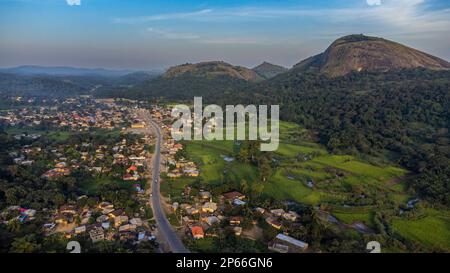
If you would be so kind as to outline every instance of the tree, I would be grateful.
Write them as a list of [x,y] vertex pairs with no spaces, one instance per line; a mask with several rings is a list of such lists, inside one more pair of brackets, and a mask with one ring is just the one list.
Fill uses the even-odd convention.
[[10,252],[13,253],[35,253],[39,251],[40,247],[40,245],[36,242],[35,235],[31,234],[20,238],[15,238],[11,245]]

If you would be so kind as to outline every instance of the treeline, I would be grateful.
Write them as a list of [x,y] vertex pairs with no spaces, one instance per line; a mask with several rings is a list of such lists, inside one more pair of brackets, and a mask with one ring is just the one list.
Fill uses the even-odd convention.
[[4,95],[58,97],[71,97],[79,95],[89,95],[97,92],[100,94],[103,92],[113,92],[113,90],[126,90],[149,79],[156,77],[158,74],[139,72],[133,73],[122,76],[117,76],[85,75],[56,75],[34,74],[17,74],[0,72],[0,95]]
[[176,77],[170,78],[160,77],[146,81],[131,88],[125,87],[118,88],[116,87],[107,87],[101,88],[94,93],[99,97],[109,97],[135,99],[151,98],[166,101],[182,101],[193,102],[194,96],[201,96],[205,97],[214,96],[227,96],[237,92],[237,90],[244,90],[252,85],[252,84],[244,80],[234,78],[227,76],[219,76],[211,78],[194,76],[187,73]]

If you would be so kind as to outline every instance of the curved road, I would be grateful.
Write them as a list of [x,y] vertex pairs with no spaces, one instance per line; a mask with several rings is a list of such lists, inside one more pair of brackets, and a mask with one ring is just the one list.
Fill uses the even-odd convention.
[[162,140],[161,133],[159,126],[153,121],[148,117],[147,120],[148,124],[151,124],[156,134],[157,138],[155,146],[155,151],[153,159],[152,187],[152,195],[151,199],[154,216],[156,220],[158,226],[158,230],[161,234],[168,244],[170,248],[173,253],[189,253],[167,219],[161,204],[160,195],[160,183],[159,185],[160,177],[160,149]]

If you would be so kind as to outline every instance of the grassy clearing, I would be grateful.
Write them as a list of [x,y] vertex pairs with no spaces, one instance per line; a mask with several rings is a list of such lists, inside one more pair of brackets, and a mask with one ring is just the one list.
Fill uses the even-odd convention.
[[[350,185],[363,184],[380,186],[386,180],[406,174],[404,170],[392,166],[384,167],[376,166],[359,160],[351,156],[332,155],[323,147],[316,143],[306,142],[298,135],[305,134],[306,130],[292,123],[280,122],[281,143],[276,153],[281,158],[280,165],[277,169],[263,186],[263,195],[281,200],[287,199],[314,205],[324,202],[335,202],[345,200],[348,194],[337,190],[345,191]],[[230,163],[225,162],[221,156],[225,155],[229,156],[235,154],[238,150],[238,146],[232,141],[192,141],[187,143],[187,151],[192,160],[199,164],[202,182],[208,184],[223,183],[223,181],[231,181],[238,182],[244,179],[250,183],[258,183],[259,177],[257,168],[252,165],[235,161]],[[310,154],[316,156],[311,160],[302,162],[296,160],[299,154]],[[320,181],[337,181],[333,186],[333,193],[326,187],[320,187]],[[333,170],[340,170],[346,173],[344,179],[336,180],[336,175]],[[306,186],[306,181],[313,180],[318,187],[310,188]],[[180,186],[186,186],[190,180],[180,179]]]
[[428,209],[425,216],[417,220],[403,219],[397,219],[393,220],[392,225],[393,230],[401,236],[408,240],[417,242],[429,247],[442,249],[450,252],[450,213],[448,212]]
[[302,182],[295,180],[288,179],[282,170],[278,170],[269,180],[264,186],[264,194],[279,200],[294,200],[302,203],[313,204],[317,204],[326,197],[326,194],[313,190],[305,186]]
[[10,127],[6,129],[7,134],[15,135],[24,133],[29,134],[39,134],[46,138],[53,140],[60,141],[64,141],[68,139],[73,133],[68,131],[52,130],[41,130],[34,128],[28,128],[24,127],[22,128],[14,127]]
[[117,185],[124,188],[130,189],[133,185],[131,183],[127,183],[121,180],[116,178],[106,177],[101,177],[97,178],[93,178],[85,180],[84,180],[80,186],[86,193],[95,195],[98,194],[101,189],[102,186],[107,185]]
[[355,212],[344,212],[338,211],[340,212],[333,212],[333,215],[340,221],[346,224],[352,224],[356,222],[361,222],[370,227],[373,227],[373,213],[371,212],[359,212],[361,213]]
[[287,157],[296,157],[299,153],[306,154],[317,153],[321,154],[325,154],[326,152],[324,149],[316,147],[302,146],[301,145],[287,144],[281,143],[276,153]]
[[406,171],[402,169],[396,167],[390,166],[384,168],[372,165],[358,161],[352,156],[333,155],[328,155],[319,157],[313,159],[314,162],[320,163],[329,166],[347,171],[358,175],[371,177],[381,181],[400,176],[405,175]]

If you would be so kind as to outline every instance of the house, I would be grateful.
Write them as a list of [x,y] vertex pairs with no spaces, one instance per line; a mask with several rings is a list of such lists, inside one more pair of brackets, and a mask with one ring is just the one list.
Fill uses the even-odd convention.
[[284,213],[285,215],[285,211],[282,209],[274,209],[270,211],[271,213],[272,214],[277,217],[281,217]]
[[234,201],[236,199],[242,200],[245,199],[245,195],[237,191],[233,191],[226,193],[222,194],[222,197],[226,200],[230,202]]
[[130,220],[130,224],[137,226],[142,226],[143,224],[142,220],[140,219],[142,218],[134,218]]
[[242,227],[233,227],[233,229],[232,229],[234,233],[236,236],[240,236],[242,233]]
[[108,216],[113,219],[124,214],[124,211],[120,209],[116,210],[115,210],[109,213]]
[[115,211],[114,208],[107,208],[102,210],[102,214],[107,215],[111,215],[109,214]]
[[84,225],[82,226],[76,227],[74,230],[75,234],[80,234],[86,232],[86,226]]
[[275,219],[271,217],[267,217],[269,218],[266,218],[266,222],[271,226],[278,230],[281,229],[282,225],[282,224]]
[[209,216],[207,217],[203,217],[201,220],[211,226],[215,224],[220,222],[221,221],[217,218],[219,217],[213,216]]
[[110,223],[108,222],[103,222],[101,225],[104,230],[106,230],[110,228]]
[[179,203],[178,202],[174,202],[172,205],[172,208],[174,212],[179,208]]
[[103,229],[100,227],[96,227],[90,231],[89,234],[90,237],[93,243],[95,243],[104,240],[105,236]]
[[287,220],[290,221],[294,222],[298,219],[299,215],[295,212],[294,211],[290,211],[288,212],[283,214],[282,217]]
[[269,249],[279,252],[281,252],[279,250],[287,251],[282,253],[290,252],[288,253],[300,253],[306,251],[308,248],[308,244],[302,241],[298,240],[294,238],[280,233],[276,237],[269,245]]
[[144,231],[140,232],[139,231],[137,238],[138,241],[140,241],[144,240],[146,236],[146,232]]
[[131,224],[125,224],[127,225],[123,225],[119,227],[119,232],[123,232],[134,231],[136,228],[136,226]]
[[182,176],[181,172],[180,172],[176,170],[173,171],[168,173],[167,176],[170,178],[178,178]]
[[217,203],[211,202],[207,202],[202,205],[202,211],[205,212],[212,213],[217,210]]
[[138,170],[137,166],[134,165],[130,166],[127,170],[127,172],[136,172]]
[[23,210],[22,214],[27,216],[28,217],[34,217],[36,213],[36,210],[32,209],[28,209],[24,211]]
[[99,223],[105,222],[109,220],[109,217],[106,215],[102,215],[98,217],[97,216],[96,221]]
[[209,200],[212,196],[210,192],[206,191],[200,191],[199,194],[200,198],[205,200]]
[[103,210],[106,209],[113,209],[114,207],[114,205],[108,202],[100,202],[102,203],[98,204],[98,208]]
[[258,208],[255,208],[255,211],[260,214],[264,214],[265,213],[265,209],[260,207],[256,207]]
[[237,206],[241,206],[246,204],[246,202],[245,202],[240,199],[236,198],[237,199],[234,199],[232,203],[233,203],[233,205]]
[[115,227],[117,227],[124,223],[128,222],[128,217],[126,216],[116,216],[118,217],[114,218],[114,223]]
[[71,205],[66,205],[61,207],[60,206],[59,212],[62,213],[67,214],[71,214],[73,215],[77,213],[77,210],[75,206]]
[[237,216],[233,216],[235,217],[230,217],[229,221],[230,225],[240,225],[243,220],[243,217]]
[[185,210],[193,207],[191,206],[193,205],[191,205],[187,203],[182,203],[179,207],[183,210]]
[[194,226],[189,229],[191,229],[191,233],[194,239],[203,239],[204,237],[204,232],[202,227],[200,226]]
[[289,247],[285,245],[277,243],[273,242],[275,243],[269,243],[268,248],[269,250],[280,253],[288,253],[289,249]]
[[126,173],[123,177],[123,180],[126,181],[136,181],[140,179],[140,176],[137,174],[131,175],[130,173]]
[[192,208],[187,208],[186,211],[186,213],[190,215],[197,214],[199,213],[199,209],[198,208],[190,207]]
[[135,123],[131,125],[131,128],[134,129],[141,129],[145,128],[145,123],[141,122],[139,123]]

